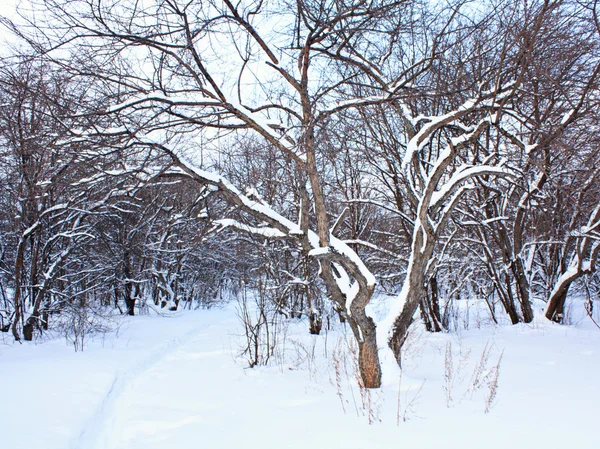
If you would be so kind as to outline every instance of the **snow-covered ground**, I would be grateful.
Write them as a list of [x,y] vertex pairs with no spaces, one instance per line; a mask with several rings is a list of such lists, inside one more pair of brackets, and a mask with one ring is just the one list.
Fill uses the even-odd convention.
[[572,326],[558,326],[537,319],[532,325],[489,327],[459,331],[452,334],[429,334],[417,331],[409,343],[402,377],[374,392],[361,391],[356,382],[350,339],[341,329],[315,337],[305,332],[305,325],[291,325],[281,333],[279,350],[268,367],[249,369],[240,354],[241,328],[233,307],[177,313],[169,317],[147,316],[123,318],[118,329],[87,342],[84,351],[77,352],[60,337],[31,344],[12,344],[5,333],[0,341],[0,447],[10,449],[93,449],[302,448],[378,449],[395,448],[600,448],[600,432],[597,427],[600,416],[600,330],[584,318]]

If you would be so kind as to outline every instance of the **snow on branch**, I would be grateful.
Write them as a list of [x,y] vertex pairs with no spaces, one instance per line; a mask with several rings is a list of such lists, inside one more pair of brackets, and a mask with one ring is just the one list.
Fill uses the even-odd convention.
[[221,219],[219,220],[215,220],[215,224],[217,224],[224,228],[230,227],[247,233],[264,237],[272,239],[275,238],[284,238],[287,236],[283,232],[278,229],[271,227],[256,227],[244,224],[236,220],[230,219]]
[[376,206],[394,214],[399,216],[410,224],[414,226],[414,220],[410,217],[404,213],[381,202],[376,200],[365,198],[367,199],[359,198],[349,199],[342,202],[350,204],[350,203],[361,204],[370,204]]
[[433,193],[430,203],[432,209],[437,210],[458,188],[462,183],[476,176],[492,175],[503,176],[514,176],[507,168],[500,166],[495,166],[483,165],[460,169],[445,183],[441,189]]
[[344,243],[351,245],[351,244],[363,246],[365,247],[381,253],[389,256],[396,260],[399,260],[403,262],[408,262],[407,259],[400,256],[396,253],[387,249],[381,247],[370,242],[358,239],[354,239],[350,240],[344,240]]
[[[128,110],[137,106],[150,105],[157,103],[173,108],[211,108],[213,115],[217,116],[221,113],[229,114],[241,122],[237,126],[230,123],[218,122],[214,127],[229,128],[233,126],[252,128],[295,160],[302,163],[304,160],[301,155],[297,153],[297,146],[280,121],[268,119],[263,112],[274,108],[283,109],[292,116],[296,116],[295,112],[282,106],[274,104],[252,109],[231,98],[217,98],[208,93],[198,92],[184,92],[167,95],[160,91],[156,91],[134,96],[128,100],[105,109],[104,114],[111,114]],[[93,135],[116,135],[130,133],[125,127],[107,130],[96,130]],[[177,116],[184,120],[189,120],[193,122],[195,118],[179,112]],[[79,137],[85,137],[86,133],[74,132]]]
[[[407,149],[402,163],[403,167],[407,167],[413,159],[415,154],[427,143],[430,136],[439,129],[458,120],[464,116],[476,110],[484,110],[492,108],[496,108],[500,106],[498,102],[507,98],[512,93],[511,89],[515,83],[508,83],[499,89],[482,93],[479,98],[472,98],[464,102],[461,106],[454,110],[443,115],[420,119],[428,121],[408,143]],[[462,139],[470,139],[469,133],[459,137],[455,144],[459,144]]]
[[200,96],[196,98],[192,92],[186,92],[184,96],[170,95],[168,96],[161,92],[154,92],[136,96],[128,100],[109,107],[104,112],[108,114],[118,112],[140,105],[147,103],[162,103],[171,106],[194,106],[199,107],[218,106],[222,104],[221,100],[209,98],[205,96]]
[[[303,243],[310,248],[309,255],[318,259],[325,259],[334,264],[338,273],[336,281],[340,290],[346,294],[347,310],[350,314],[350,307],[358,291],[360,282],[371,290],[376,284],[376,279],[354,250],[343,241],[330,234],[329,247],[321,247],[319,243],[319,237],[314,231],[310,230],[303,232],[298,224],[291,221],[275,211],[271,206],[259,199],[251,199],[222,176],[193,166],[180,159],[172,150],[164,145],[153,143],[154,147],[159,147],[168,153],[182,173],[202,183],[210,185],[217,189],[230,202],[256,219],[265,222],[270,226],[262,227],[249,226],[234,220],[227,219],[219,220],[218,224],[270,238],[284,238],[303,239]],[[351,281],[348,272],[352,275],[355,281]]]

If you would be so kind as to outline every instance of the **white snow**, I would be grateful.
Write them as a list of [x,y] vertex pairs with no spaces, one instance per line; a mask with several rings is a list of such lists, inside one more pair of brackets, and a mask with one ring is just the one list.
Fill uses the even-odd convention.
[[566,113],[563,117],[560,123],[562,125],[566,124],[576,112],[575,109],[572,109]]
[[510,173],[506,168],[499,166],[483,166],[465,167],[459,167],[456,172],[448,181],[444,183],[440,190],[434,192],[431,198],[430,204],[435,208],[439,207],[441,202],[442,202],[463,182],[477,176],[489,175],[506,176],[510,175]]
[[331,249],[330,247],[319,247],[313,249],[309,251],[308,255],[312,257],[317,257],[329,254]]
[[[232,184],[223,177],[217,174],[200,169],[190,164],[187,167],[201,178],[214,185],[218,185],[238,197],[244,206],[277,223],[285,232],[272,228],[259,228],[244,225],[234,220],[220,220],[220,225],[234,227],[238,229],[268,237],[284,237],[286,234],[290,236],[301,236],[303,233],[299,225],[279,214],[263,201],[256,201],[243,194]],[[309,253],[312,256],[322,256],[332,251],[345,256],[356,268],[364,278],[367,286],[372,287],[376,286],[376,278],[366,266],[356,252],[341,240],[330,234],[329,247],[320,248],[318,235],[313,231],[309,230],[307,235],[309,243],[312,247]],[[348,278],[345,273],[342,277],[337,278],[338,285],[343,292],[347,292],[354,287],[344,280]],[[356,293],[347,297],[347,303],[349,308]],[[339,270],[344,271],[343,267],[339,266]]]
[[[288,358],[275,358],[271,366],[249,369],[238,355],[241,329],[232,306],[224,310],[184,312],[168,317],[144,316],[118,318],[119,330],[88,341],[83,352],[75,352],[60,335],[45,341],[20,345],[11,343],[6,333],[0,348],[0,377],[1,393],[0,422],[2,447],[36,449],[176,449],[217,448],[278,449],[282,448],[381,449],[404,447],[466,449],[521,447],[597,449],[600,440],[596,428],[600,390],[597,375],[600,365],[600,332],[581,316],[575,326],[560,326],[537,320],[531,325],[487,327],[485,319],[472,314],[471,329],[451,334],[428,334],[419,330],[413,333],[407,348],[403,375],[379,389],[362,395],[353,376],[349,331],[340,329],[318,336],[309,336],[305,324],[288,326],[285,336]],[[497,391],[488,414],[484,413],[494,369],[501,355]],[[479,383],[474,380],[476,368],[486,347],[489,355]],[[340,361],[337,368],[325,358],[325,349],[331,362],[333,353]]]
[[330,235],[330,244],[333,249],[339,253],[344,255],[354,263],[359,270],[362,275],[365,279],[368,286],[372,287],[376,285],[376,278],[366,266],[356,252],[354,251],[345,243],[332,235]]
[[239,230],[268,238],[283,238],[287,235],[275,228],[267,227],[256,227],[247,225],[236,220],[230,219],[222,219],[220,220],[215,220],[214,222],[219,225],[223,227],[231,227]]
[[133,107],[144,103],[153,102],[158,102],[165,103],[176,106],[196,106],[200,107],[205,106],[218,106],[223,103],[219,100],[214,99],[192,92],[186,92],[180,96],[176,95],[166,95],[162,92],[157,91],[142,95],[138,95],[128,100],[118,104],[116,104],[106,109],[106,113],[112,113]]

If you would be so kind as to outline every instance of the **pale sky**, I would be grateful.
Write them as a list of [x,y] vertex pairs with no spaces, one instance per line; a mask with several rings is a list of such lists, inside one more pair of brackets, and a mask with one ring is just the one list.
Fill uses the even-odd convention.
[[0,0],[0,16],[4,16],[10,18],[14,16],[15,12],[16,5],[18,2],[18,0]]
[[[26,4],[28,0],[0,0],[0,16],[9,18],[14,21],[18,21],[18,17],[16,13],[16,4]],[[14,37],[7,32],[6,29],[0,26],[0,56],[6,55],[7,48],[9,42],[15,42]]]

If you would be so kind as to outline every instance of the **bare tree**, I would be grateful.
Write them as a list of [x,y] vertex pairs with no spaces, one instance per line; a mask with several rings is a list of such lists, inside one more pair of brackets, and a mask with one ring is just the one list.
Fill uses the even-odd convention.
[[[194,133],[218,130],[252,130],[277,149],[280,158],[294,162],[299,170],[302,205],[297,221],[293,222],[276,213],[265,203],[251,199],[223,179],[196,168],[181,156],[181,147],[163,145],[168,133],[156,147],[172,154],[174,160],[190,177],[219,189],[228,200],[271,228],[242,226],[231,220],[228,225],[263,235],[291,238],[299,242],[309,255],[319,260],[322,274],[330,295],[345,313],[359,343],[360,366],[366,386],[379,386],[380,379],[375,324],[364,310],[373,293],[375,278],[351,248],[331,234],[330,221],[319,168],[319,129],[329,117],[345,110],[375,103],[388,102],[402,91],[426,60],[389,76],[383,75],[395,42],[394,36],[411,20],[410,4],[385,0],[369,4],[359,2],[352,4],[301,2],[277,6],[260,3],[235,6],[227,0],[200,5],[170,1],[140,7],[135,2],[83,1],[65,4],[49,0],[44,3],[53,16],[45,35],[51,46],[66,48],[71,41],[80,45],[72,57],[96,61],[94,74],[113,87],[112,106],[106,111],[135,133],[139,144],[150,144],[149,135],[161,130]],[[376,96],[346,98],[347,86],[359,83],[371,84]],[[260,18],[279,16],[282,29],[270,30]],[[315,73],[334,67],[326,77]],[[218,64],[227,64],[226,70],[219,70]],[[56,36],[58,28],[67,34]],[[309,231],[313,219],[315,232]],[[143,129],[135,123],[143,122]]]
[[[594,5],[548,0],[521,3],[508,0],[474,6],[462,1],[433,4],[401,0],[261,2],[232,3],[228,0],[202,2],[111,0],[40,1],[46,17],[14,30],[73,79],[94,80],[85,100],[74,106],[84,125],[68,126],[66,145],[86,144],[91,157],[105,161],[96,174],[80,184],[106,193],[94,207],[106,215],[96,222],[98,232],[114,218],[122,234],[105,232],[110,248],[120,247],[120,281],[129,313],[147,285],[158,303],[176,304],[181,293],[180,279],[186,264],[164,254],[195,258],[193,249],[176,236],[206,227],[170,215],[165,208],[173,207],[209,218],[217,230],[230,229],[247,235],[244,245],[269,240],[265,277],[283,291],[302,285],[309,310],[317,303],[320,281],[358,342],[361,376],[366,387],[380,386],[379,348],[389,345],[397,359],[418,305],[432,331],[444,326],[437,275],[450,276],[449,253],[465,251],[482,264],[470,271],[478,275],[476,291],[499,295],[513,322],[532,320],[531,272],[526,255],[540,255],[541,242],[527,241],[537,202],[553,168],[552,152],[580,118],[594,110],[589,97],[597,88],[593,43],[577,52],[576,34],[597,26]],[[379,329],[365,310],[378,284],[366,261],[392,283],[402,280],[399,295]],[[567,246],[593,255],[596,215],[583,206],[570,230],[586,236]],[[182,196],[176,206],[158,197],[152,186],[172,183],[196,193]],[[587,273],[587,261],[567,250],[559,277],[574,264]],[[565,19],[578,30],[568,35],[558,34]],[[549,102],[539,101],[555,84],[561,87]],[[559,45],[573,50],[572,57],[556,57]],[[448,294],[474,285],[455,281]],[[311,315],[311,330],[318,331],[320,318]],[[138,223],[133,209],[150,219]],[[212,199],[218,207],[206,209]]]
[[3,277],[12,286],[12,331],[15,339],[32,340],[35,328],[47,327],[47,314],[52,302],[51,287],[75,246],[90,237],[82,221],[83,215],[76,205],[80,198],[70,189],[69,182],[76,167],[76,158],[73,145],[62,145],[61,140],[70,121],[70,107],[77,93],[69,92],[71,84],[68,79],[56,72],[52,66],[26,60],[10,59],[5,61],[0,69],[0,95],[3,106],[0,118],[0,153],[3,169],[0,176],[3,187],[2,202],[3,242],[5,246],[3,256]]

